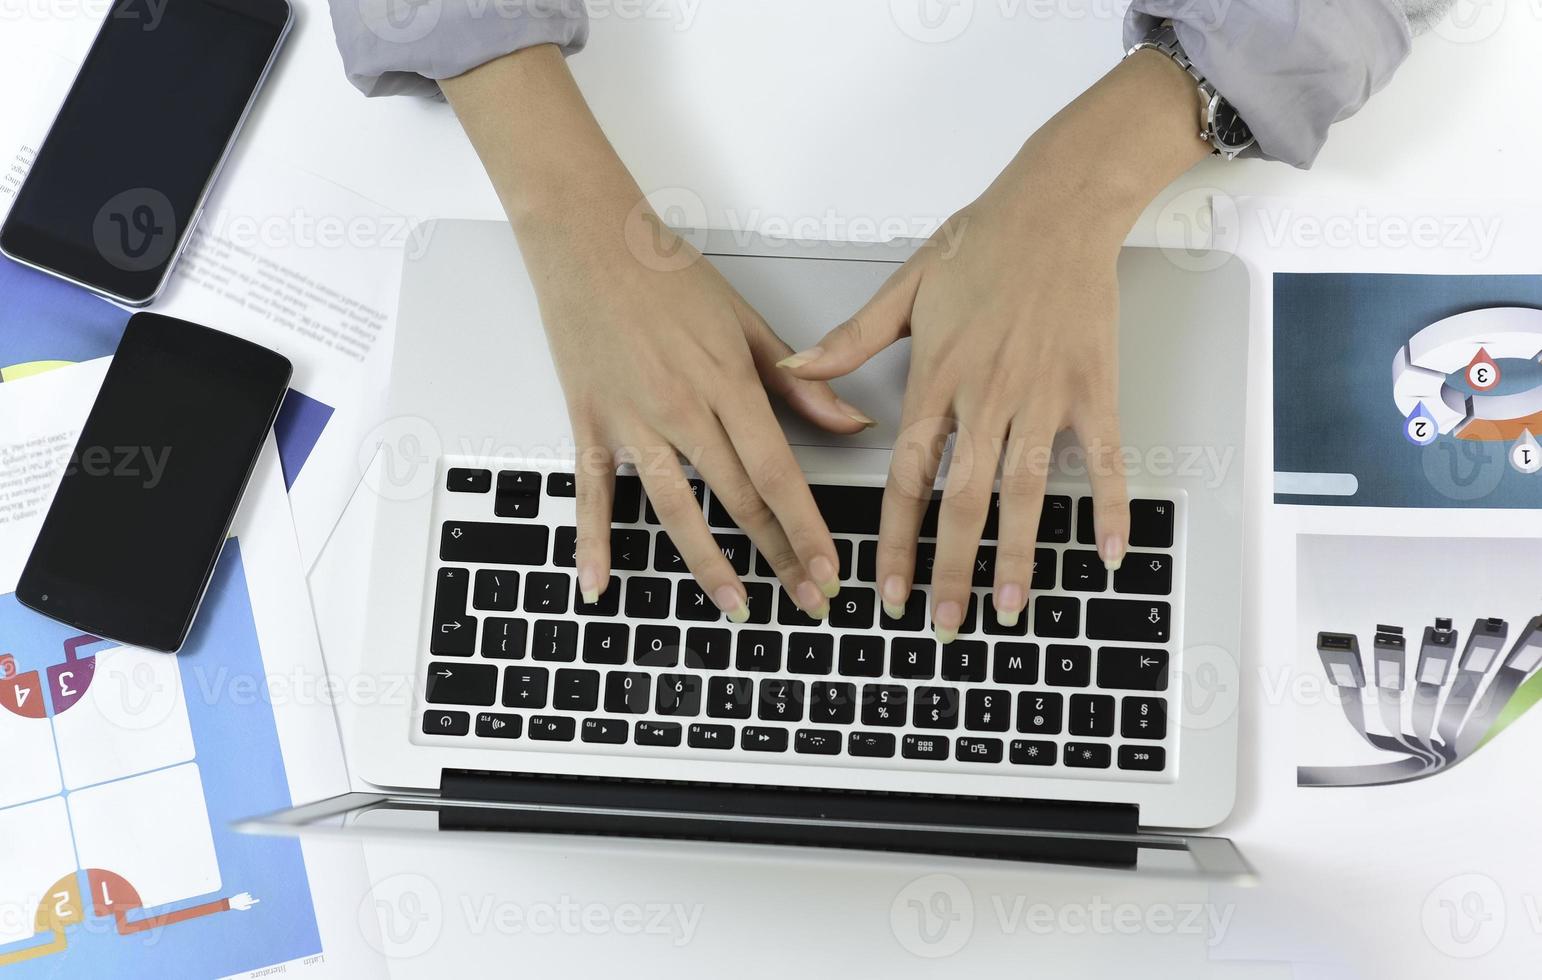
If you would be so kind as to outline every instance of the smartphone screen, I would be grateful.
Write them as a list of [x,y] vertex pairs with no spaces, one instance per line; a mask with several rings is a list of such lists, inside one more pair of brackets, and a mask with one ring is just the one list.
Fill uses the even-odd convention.
[[207,585],[243,491],[288,385],[291,367],[287,359],[265,348],[208,328],[156,314],[140,313],[131,318],[81,433],[18,585],[17,597],[29,607],[92,634],[151,649],[173,651],[181,647]]
[[0,236],[0,247],[10,256],[131,304],[147,304],[159,291],[287,27],[290,12],[286,0],[115,0],[17,196]]

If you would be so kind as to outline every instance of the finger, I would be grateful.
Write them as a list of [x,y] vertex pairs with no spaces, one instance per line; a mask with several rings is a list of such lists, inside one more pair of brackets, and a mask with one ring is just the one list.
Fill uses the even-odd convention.
[[940,644],[950,643],[956,638],[969,604],[982,530],[988,513],[1001,446],[1006,430],[1006,422],[986,413],[957,425],[950,469],[939,513],[938,532],[932,578],[932,610],[934,630]]
[[892,619],[901,618],[914,581],[917,537],[922,519],[929,504],[942,453],[954,422],[942,409],[942,405],[927,406],[920,401],[919,387],[913,378],[908,387],[899,436],[891,455],[890,466],[883,496],[877,552],[877,575],[885,610]]
[[832,330],[816,345],[778,361],[776,366],[802,379],[827,380],[848,374],[895,341],[909,333],[910,317],[920,283],[920,267],[913,259],[897,270],[866,305],[849,319]]
[[674,546],[702,588],[715,604],[732,622],[741,623],[748,620],[747,593],[734,570],[708,529],[700,504],[672,447],[655,438],[644,461],[639,462],[638,469],[649,501]]
[[1048,467],[1053,441],[1059,422],[1047,409],[1027,408],[1012,421],[1001,464],[999,522],[993,602],[998,621],[1003,627],[1015,627],[1027,603],[1034,569],[1037,531],[1042,511]]
[[1088,474],[1093,496],[1094,529],[1099,555],[1110,572],[1119,569],[1127,549],[1130,521],[1129,503],[1114,384],[1103,384],[1094,387],[1090,395],[1073,411],[1073,428],[1086,453]]
[[[839,565],[834,543],[810,491],[802,471],[761,389],[741,388],[719,404],[719,419],[757,493],[774,515],[814,585],[826,599],[835,596],[840,590]],[[793,594],[803,606],[801,593],[808,593],[801,583]]]
[[580,445],[575,462],[575,505],[577,522],[576,543],[576,561],[581,595],[585,603],[594,604],[610,582],[610,536],[615,478],[615,458],[611,449],[590,434],[579,438]]
[[827,382],[801,379],[776,365],[792,354],[792,350],[757,313],[747,309],[740,312],[756,370],[765,388],[779,397],[801,416],[825,430],[838,433],[851,434],[875,425],[875,421],[855,406],[838,397]]

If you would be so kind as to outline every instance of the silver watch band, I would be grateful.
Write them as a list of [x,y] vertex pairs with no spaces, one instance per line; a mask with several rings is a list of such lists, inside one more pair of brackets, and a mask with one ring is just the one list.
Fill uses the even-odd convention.
[[1128,57],[1143,49],[1159,51],[1170,58],[1193,78],[1206,106],[1205,118],[1198,136],[1211,146],[1212,154],[1228,160],[1233,159],[1256,142],[1251,135],[1242,143],[1230,146],[1216,129],[1216,119],[1225,99],[1195,66],[1184,50],[1172,21],[1168,20],[1161,23],[1127,51],[1125,56]]

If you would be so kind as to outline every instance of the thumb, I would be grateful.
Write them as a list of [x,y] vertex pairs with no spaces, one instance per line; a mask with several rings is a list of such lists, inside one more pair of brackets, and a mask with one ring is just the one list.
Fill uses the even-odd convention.
[[777,366],[796,377],[811,380],[826,380],[849,374],[898,339],[908,335],[911,313],[921,277],[913,264],[908,262],[890,277],[867,304],[849,319],[832,330],[818,344],[777,362]]

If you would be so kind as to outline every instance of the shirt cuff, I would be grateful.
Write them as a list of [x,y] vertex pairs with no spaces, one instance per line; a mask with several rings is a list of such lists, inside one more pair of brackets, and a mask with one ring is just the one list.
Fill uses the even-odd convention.
[[368,96],[403,94],[439,96],[437,80],[452,77],[512,52],[543,43],[557,44],[566,55],[580,51],[588,37],[588,15],[582,0],[328,0],[335,36],[349,81]]
[[1181,45],[1195,67],[1237,111],[1256,137],[1256,155],[1306,169],[1326,142],[1329,126],[1358,112],[1371,95],[1386,84],[1411,49],[1412,33],[1402,9],[1384,0],[1353,0],[1343,3],[1325,3],[1318,0],[1231,0],[1223,5],[1197,4],[1190,0],[1135,0],[1123,22],[1126,48],[1143,39],[1161,20],[1172,19]]

